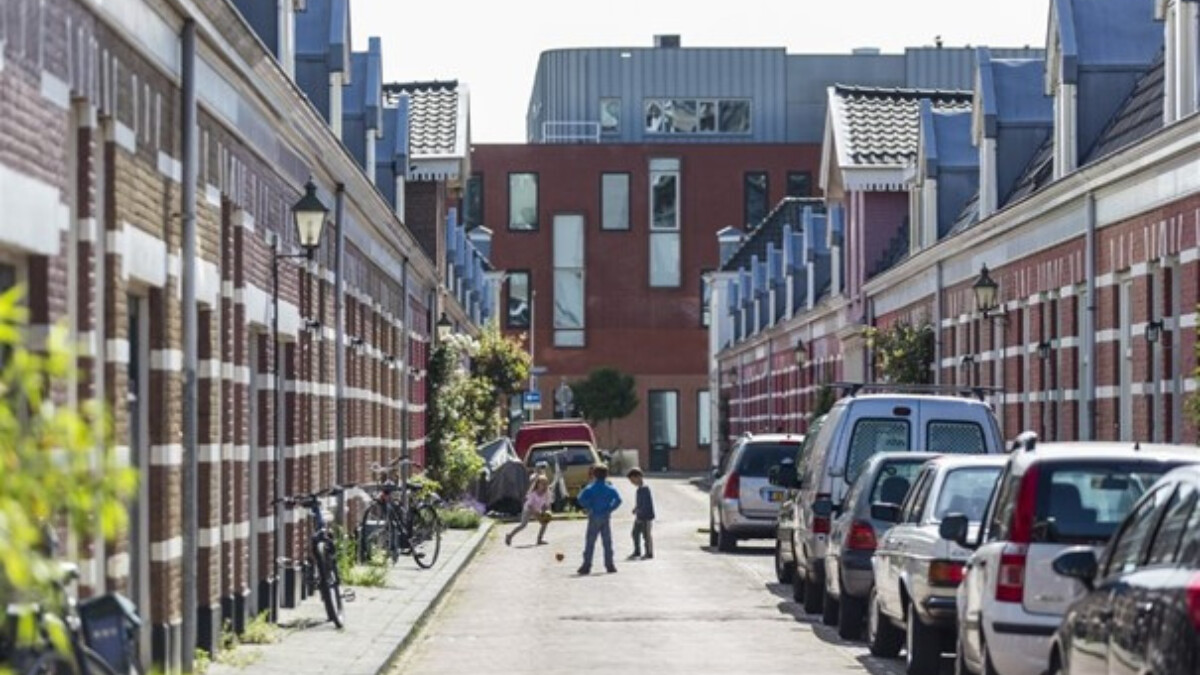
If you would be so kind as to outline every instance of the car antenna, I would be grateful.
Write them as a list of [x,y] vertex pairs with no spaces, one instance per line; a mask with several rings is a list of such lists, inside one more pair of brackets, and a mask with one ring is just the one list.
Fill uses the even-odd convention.
[[1135,452],[1141,450],[1139,441],[1135,441],[1135,443],[1133,449]]

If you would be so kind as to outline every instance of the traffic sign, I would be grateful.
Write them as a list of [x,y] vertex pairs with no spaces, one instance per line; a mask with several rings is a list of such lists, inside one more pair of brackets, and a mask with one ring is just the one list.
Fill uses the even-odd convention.
[[523,398],[523,405],[525,410],[541,410],[541,393],[538,391],[525,391]]

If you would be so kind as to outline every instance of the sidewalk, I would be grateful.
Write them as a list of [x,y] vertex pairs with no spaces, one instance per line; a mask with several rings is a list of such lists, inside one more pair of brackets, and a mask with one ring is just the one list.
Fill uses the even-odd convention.
[[276,674],[322,674],[375,675],[386,671],[391,660],[413,635],[418,625],[479,548],[493,525],[486,519],[477,531],[448,530],[444,532],[439,560],[431,570],[420,570],[410,558],[402,557],[391,569],[386,587],[377,588],[354,587],[355,599],[345,605],[346,627],[340,631],[327,621],[319,597],[313,596],[302,602],[299,607],[282,612],[283,635],[279,641],[268,645],[240,645],[227,657],[228,663],[213,662],[207,671],[207,675]]

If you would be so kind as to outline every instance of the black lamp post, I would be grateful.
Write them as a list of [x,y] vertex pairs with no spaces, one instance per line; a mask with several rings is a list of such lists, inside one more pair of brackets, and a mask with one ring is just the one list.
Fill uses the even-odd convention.
[[445,312],[442,312],[440,317],[436,325],[437,335],[439,342],[446,340],[450,335],[453,329],[453,324]]
[[1052,343],[1048,340],[1039,342],[1037,348],[1039,357],[1043,362],[1050,358],[1052,351]]
[[[274,396],[275,410],[275,495],[277,503],[275,511],[275,560],[281,559],[285,546],[284,505],[279,500],[284,494],[283,486],[286,479],[284,441],[284,404],[283,351],[279,342],[279,262],[283,259],[314,259],[316,251],[320,244],[328,209],[316,195],[316,186],[310,177],[305,186],[305,193],[292,208],[293,222],[302,253],[280,253],[278,239],[274,245],[272,260],[272,329],[274,342],[275,380]],[[277,618],[281,594],[286,591],[288,581],[284,581],[285,589],[276,588],[274,608]],[[295,577],[289,579],[294,588]]]
[[1154,344],[1160,340],[1164,325],[1162,320],[1153,320],[1148,322],[1145,328],[1145,338],[1149,343]]
[[982,266],[980,275],[973,284],[972,289],[975,299],[976,310],[986,317],[998,307],[997,297],[998,293],[998,282],[991,278],[986,264]]

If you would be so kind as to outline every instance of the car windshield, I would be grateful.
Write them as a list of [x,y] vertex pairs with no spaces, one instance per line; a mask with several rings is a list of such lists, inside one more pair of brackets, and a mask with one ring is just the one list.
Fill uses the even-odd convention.
[[949,472],[944,478],[935,508],[934,518],[937,522],[952,513],[965,515],[971,523],[981,521],[989,500],[1001,471],[1001,467],[975,467],[955,469]]
[[880,469],[876,477],[870,497],[870,504],[878,502],[900,505],[904,500],[915,478],[919,472],[925,460],[900,460],[886,462]]
[[1037,512],[1035,523],[1045,525],[1034,529],[1034,539],[1041,542],[1098,543],[1108,540],[1134,504],[1162,474],[1174,467],[1162,462],[1116,463],[1111,462],[1088,464],[1077,463],[1043,468],[1039,480]]
[[534,466],[542,462],[552,465],[557,457],[562,466],[568,466],[591,465],[595,460],[589,447],[580,445],[576,446],[566,445],[533,449],[530,453],[528,464]]
[[740,477],[757,478],[766,478],[771,467],[782,464],[785,459],[794,459],[800,447],[799,440],[791,442],[765,443],[748,443],[743,451],[736,470]]

